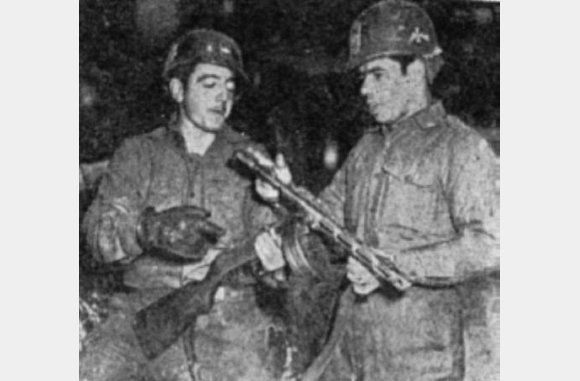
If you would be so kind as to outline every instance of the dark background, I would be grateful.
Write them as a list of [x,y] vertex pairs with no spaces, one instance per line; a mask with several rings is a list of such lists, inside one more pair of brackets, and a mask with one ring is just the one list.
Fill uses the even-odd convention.
[[[296,182],[316,193],[327,184],[365,128],[372,123],[359,95],[358,76],[341,71],[347,57],[348,33],[351,24],[358,14],[376,0],[80,0],[79,161],[84,164],[108,159],[124,138],[151,130],[166,123],[172,105],[165,91],[160,73],[169,45],[174,38],[190,28],[202,27],[218,29],[234,37],[243,48],[245,65],[251,80],[235,107],[231,118],[234,126],[265,145],[271,151],[284,152]],[[448,111],[457,115],[489,137],[495,150],[499,155],[499,4],[489,2],[427,0],[418,1],[428,12],[434,21],[446,62],[434,85],[434,94],[442,100]],[[85,250],[81,236],[81,279],[95,266]],[[94,188],[80,192],[80,218],[94,195]],[[323,159],[329,147],[334,148],[339,158],[333,165],[325,165]]]
[[[80,151],[80,161],[84,163],[108,158],[123,138],[153,129],[166,121],[170,105],[160,77],[161,66],[171,39],[186,30],[195,27],[211,27],[228,33],[240,43],[244,52],[246,68],[253,80],[236,106],[232,118],[236,127],[275,150],[282,140],[295,139],[291,143],[304,152],[319,152],[323,144],[330,140],[337,142],[341,159],[355,142],[369,120],[361,106],[356,79],[339,71],[347,55],[348,29],[356,15],[376,0],[143,0],[127,1],[105,0],[80,0]],[[424,6],[434,20],[446,63],[435,84],[435,94],[443,100],[448,111],[458,115],[469,124],[487,131],[499,128],[499,4],[487,2],[431,0],[417,2]],[[493,147],[499,152],[498,143]]]
[[[106,160],[124,138],[151,130],[165,123],[172,107],[164,88],[160,73],[170,41],[189,28],[201,27],[214,28],[233,36],[243,48],[246,70],[251,78],[232,114],[232,125],[265,145],[271,152],[280,151],[285,153],[296,182],[316,193],[327,184],[365,128],[372,123],[359,95],[358,76],[341,71],[346,58],[349,27],[358,14],[376,0],[141,0],[127,1],[105,0],[80,0],[80,79],[79,161],[85,163]],[[434,21],[446,62],[434,86],[434,94],[443,101],[448,111],[457,115],[489,137],[495,150],[499,155],[499,4],[485,2],[431,0],[417,2],[425,7]],[[85,280],[93,287],[93,281],[110,280],[113,275],[90,277],[95,265],[86,251],[81,237],[81,283]],[[94,195],[94,188],[80,192],[80,218]],[[339,157],[333,166],[325,165],[323,159],[329,147],[333,148]]]
[[[234,109],[232,120],[235,127],[263,143],[271,151],[285,152],[296,182],[316,193],[327,183],[364,130],[372,121],[362,104],[356,75],[340,72],[346,58],[349,27],[357,14],[377,0],[80,0],[79,161],[84,164],[108,159],[124,138],[151,130],[166,122],[171,106],[159,73],[171,40],[189,28],[208,27],[223,31],[235,38],[243,49],[246,69],[252,80]],[[418,0],[426,9],[434,21],[446,63],[434,84],[434,94],[441,99],[449,112],[457,115],[488,138],[499,155],[500,29],[498,3],[484,2],[436,0]],[[102,267],[91,259],[80,234],[79,260],[80,278],[80,332],[88,332],[108,314],[107,301],[110,294],[123,288],[118,270]],[[487,330],[488,306],[499,315],[499,279],[492,286],[476,284],[477,292],[465,308],[471,320],[466,327],[466,340],[471,341],[467,357],[473,372],[495,360],[492,341],[489,337],[495,331]],[[94,195],[94,188],[80,192],[80,218]],[[334,166],[324,165],[323,158],[328,147],[335,147],[338,159]]]

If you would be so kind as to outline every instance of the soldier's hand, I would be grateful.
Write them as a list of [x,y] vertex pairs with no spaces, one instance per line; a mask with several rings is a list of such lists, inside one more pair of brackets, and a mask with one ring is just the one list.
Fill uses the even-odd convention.
[[[256,151],[255,155],[260,164],[273,169],[275,175],[283,184],[290,184],[292,181],[292,176],[289,168],[282,154],[277,154],[274,163],[264,155]],[[258,178],[255,185],[257,193],[266,201],[271,202],[277,202],[279,197],[279,190],[274,187],[270,184],[262,179]]]
[[362,264],[352,257],[349,256],[347,266],[347,278],[352,282],[354,291],[358,294],[363,295],[368,295],[379,287],[380,283],[378,279],[369,272]]
[[282,268],[285,264],[281,246],[281,237],[272,229],[269,230],[258,235],[255,241],[254,246],[256,253],[265,269],[268,271],[274,271]]

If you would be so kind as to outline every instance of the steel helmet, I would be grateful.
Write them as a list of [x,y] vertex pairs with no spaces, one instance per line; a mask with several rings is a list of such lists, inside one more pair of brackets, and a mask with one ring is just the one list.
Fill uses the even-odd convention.
[[237,43],[230,37],[214,30],[204,29],[196,29],[188,32],[180,37],[172,44],[168,55],[164,63],[163,78],[169,81],[177,68],[200,63],[208,63],[228,68],[235,74],[247,80],[248,78],[244,70],[241,50]]
[[437,38],[433,24],[426,12],[416,4],[402,0],[385,0],[372,5],[360,14],[354,22],[350,31],[348,69],[353,69],[375,58],[392,55],[413,55],[428,58],[439,55],[442,51],[438,44]]

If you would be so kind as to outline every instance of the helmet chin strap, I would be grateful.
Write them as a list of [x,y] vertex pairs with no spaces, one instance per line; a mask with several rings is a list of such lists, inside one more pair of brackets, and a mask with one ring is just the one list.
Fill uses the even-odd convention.
[[444,64],[444,60],[439,53],[433,56],[423,57],[421,58],[425,65],[425,73],[427,82],[431,85],[434,81],[441,68]]

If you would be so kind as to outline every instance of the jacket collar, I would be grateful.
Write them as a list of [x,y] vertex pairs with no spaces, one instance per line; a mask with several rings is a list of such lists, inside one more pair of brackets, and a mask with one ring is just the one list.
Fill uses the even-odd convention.
[[[167,136],[170,143],[181,151],[186,151],[186,147],[185,140],[174,118],[172,118],[168,125],[167,130]],[[241,140],[245,139],[245,137],[235,132],[231,126],[227,122],[223,129],[216,133],[216,138],[212,144],[212,146],[226,142],[235,144]]]
[[412,126],[418,127],[422,129],[430,129],[442,124],[446,116],[446,112],[441,102],[442,101],[436,101],[429,106],[402,120],[392,125],[385,125],[381,126],[381,129],[385,135],[394,130],[402,130]]
[[427,108],[420,111],[412,116],[411,116],[416,124],[418,124],[420,128],[425,129],[432,128],[442,124],[445,118],[446,114],[445,110],[441,102],[437,101]]

